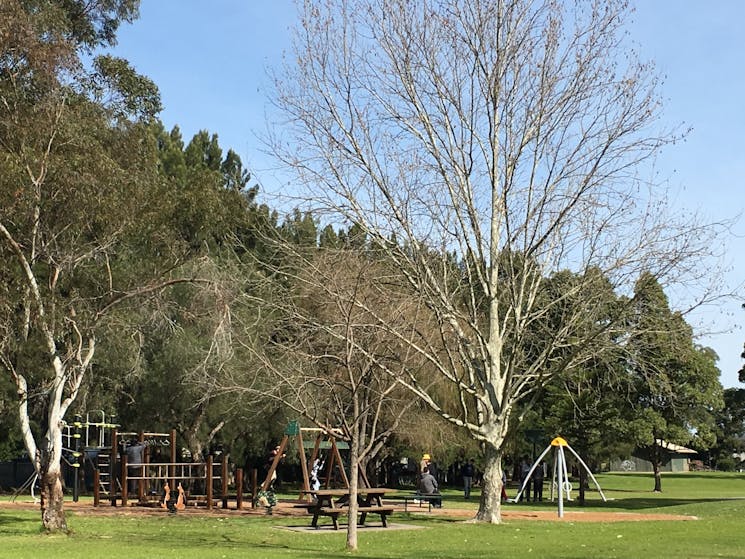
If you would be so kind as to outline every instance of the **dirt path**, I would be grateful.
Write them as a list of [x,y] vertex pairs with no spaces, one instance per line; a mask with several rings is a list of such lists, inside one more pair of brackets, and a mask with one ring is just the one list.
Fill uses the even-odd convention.
[[[664,520],[683,521],[698,520],[695,516],[622,512],[572,511],[565,510],[563,518],[558,518],[557,510],[511,510],[508,505],[502,508],[502,516],[505,521],[518,520],[530,520],[572,522],[600,522],[655,521]],[[75,502],[65,501],[65,510],[99,516],[160,516],[167,513],[157,506],[149,507],[141,506],[113,507],[107,504],[95,507],[88,501]],[[266,510],[262,508],[252,509],[246,504],[241,511],[234,508],[214,508],[210,511],[203,507],[190,506],[177,514],[226,516],[249,515],[266,515]],[[273,516],[288,517],[307,516],[304,509],[294,507],[297,502],[280,502],[273,510]],[[38,510],[39,506],[27,498],[20,498],[14,502],[0,502],[0,510]],[[428,514],[467,519],[473,518],[475,511],[455,508],[443,508],[429,514],[422,509],[422,514]],[[396,507],[402,512],[404,507]]]

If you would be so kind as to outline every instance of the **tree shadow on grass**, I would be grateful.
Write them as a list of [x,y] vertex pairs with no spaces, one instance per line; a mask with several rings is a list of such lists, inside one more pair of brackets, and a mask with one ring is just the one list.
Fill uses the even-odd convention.
[[41,519],[38,517],[31,518],[24,516],[17,516],[9,514],[0,514],[0,526],[4,525],[24,523],[38,523]]
[[608,501],[609,506],[626,510],[637,510],[669,507],[709,503],[726,502],[738,499],[734,498],[720,497],[716,498],[668,498],[657,496],[647,498],[643,497],[634,497]]
[[[709,481],[723,481],[740,480],[745,481],[745,475],[739,474],[732,472],[722,473],[724,472],[677,472],[673,473],[669,472],[663,472],[662,475],[663,482],[667,479],[676,479],[687,480],[700,478]],[[650,478],[653,476],[649,473]]]
[[[703,471],[695,472],[666,472],[662,471],[662,480],[671,479],[687,480],[699,478],[709,481],[727,481],[740,479],[745,481],[745,474],[733,472],[707,472]],[[639,478],[645,478],[654,479],[653,472],[626,472],[622,473],[612,472],[601,475],[610,480],[616,477],[622,479],[631,476]]]
[[416,513],[397,512],[394,520],[412,521],[416,523],[423,523],[427,525],[440,524],[454,524],[461,523],[476,516],[476,511],[474,511],[473,515],[465,517],[461,516],[454,516],[436,515],[424,513]]
[[[720,497],[684,498],[666,497],[661,494],[650,493],[648,497],[643,496],[616,498],[611,498],[604,503],[596,494],[583,505],[575,498],[571,501],[564,501],[565,510],[588,511],[594,511],[609,508],[633,511],[652,509],[711,503],[719,503],[737,501],[745,501],[742,497]],[[526,511],[535,510],[556,509],[558,502],[545,499],[539,503],[532,502],[516,507],[509,506],[506,510]],[[618,490],[612,490],[616,493],[623,492]],[[639,494],[638,490],[632,492]]]
[[0,513],[0,536],[22,535],[26,535],[37,532],[41,530],[41,520],[40,515],[33,516],[21,516],[13,514]]

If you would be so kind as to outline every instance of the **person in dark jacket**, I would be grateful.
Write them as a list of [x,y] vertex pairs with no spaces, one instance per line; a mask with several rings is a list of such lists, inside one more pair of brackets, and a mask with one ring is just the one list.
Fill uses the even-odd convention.
[[533,493],[533,502],[542,501],[543,494],[544,474],[544,464],[540,462],[534,470],[532,475]]
[[475,466],[474,461],[472,458],[470,461],[466,461],[463,465],[461,469],[461,474],[463,479],[464,493],[464,499],[470,499],[471,489],[473,483],[473,479],[475,474]]
[[523,490],[520,494],[520,501],[527,497],[527,501],[530,501],[531,489],[531,480],[528,476],[531,466],[526,455],[521,462],[520,467],[520,483]]
[[[420,475],[419,486],[419,490],[422,495],[440,495],[439,488],[436,478],[430,474],[429,470],[426,466]],[[442,504],[441,499],[432,499],[431,502],[432,506],[436,508],[441,508]]]
[[138,492],[139,484],[138,478],[142,479],[145,474],[145,470],[143,466],[146,446],[145,444],[135,439],[133,439],[126,444],[125,449],[126,459],[127,457],[128,492],[133,496]]

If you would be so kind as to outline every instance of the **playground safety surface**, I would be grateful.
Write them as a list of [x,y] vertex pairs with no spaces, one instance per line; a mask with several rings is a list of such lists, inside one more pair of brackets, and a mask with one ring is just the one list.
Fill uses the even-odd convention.
[[[573,522],[599,522],[603,523],[637,521],[689,521],[699,519],[694,516],[667,514],[654,514],[630,512],[577,511],[565,509],[563,518],[558,518],[556,507],[537,510],[512,510],[507,503],[502,508],[502,517],[505,522],[513,520],[527,520]],[[169,514],[165,510],[157,506],[141,506],[133,505],[112,507],[107,503],[95,508],[89,500],[83,500],[76,503],[67,499],[64,504],[65,511],[82,514],[104,516],[161,516]],[[178,515],[195,515],[230,516],[250,515],[265,516],[268,512],[263,508],[252,508],[245,504],[243,509],[237,510],[233,501],[227,509],[216,507],[209,511],[203,506],[188,506],[185,510],[179,511]],[[414,509],[413,514],[420,514],[424,516],[444,516],[468,520],[474,517],[475,509],[462,509],[447,507],[428,513],[423,508],[421,512]],[[309,517],[304,509],[296,507],[298,501],[281,501],[271,510],[274,517]],[[0,501],[0,510],[39,510],[39,505],[26,497],[20,497],[14,502]],[[397,512],[403,513],[403,504],[398,504],[395,498],[385,502],[395,506]],[[362,530],[384,529],[373,524]]]

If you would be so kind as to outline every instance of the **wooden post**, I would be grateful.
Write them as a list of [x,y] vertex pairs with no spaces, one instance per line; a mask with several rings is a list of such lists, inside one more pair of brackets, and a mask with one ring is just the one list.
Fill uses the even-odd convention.
[[[310,457],[308,464],[311,469],[314,465],[316,460],[319,456],[320,445],[323,434],[319,433],[316,438],[313,450]],[[301,492],[299,499],[300,500],[310,501],[312,497],[309,493],[305,493]],[[305,487],[303,488],[307,491],[311,490],[309,478],[307,481],[304,478]],[[318,471],[317,474],[321,474]],[[304,447],[303,452],[304,454]]]
[[128,492],[127,467],[127,457],[125,452],[121,458],[121,475],[122,497],[122,507],[127,505]]
[[[337,455],[333,452],[333,446],[329,452],[329,456],[326,473],[326,478],[324,486],[327,490],[330,486],[334,471],[334,467],[336,462]],[[333,438],[329,438],[329,442],[333,441]]]
[[303,476],[303,481],[305,491],[310,490],[308,466],[306,459],[303,440],[302,431],[299,432],[301,433],[297,435],[298,447]]
[[317,457],[318,459],[321,440],[323,435],[319,433],[315,441],[313,450],[310,459],[310,461],[311,467],[314,462]]
[[170,480],[171,487],[175,487],[175,464],[177,461],[176,433],[176,429],[172,429],[170,435],[170,462],[168,475]]
[[371,486],[368,479],[365,471],[361,464],[358,464],[358,469],[359,481],[361,482],[359,486],[365,488],[370,488]]
[[236,503],[236,509],[241,511],[243,502],[243,468],[237,468],[235,472]]
[[100,486],[99,488],[100,480],[100,473],[98,468],[94,468],[93,472],[94,476],[93,483],[94,481],[94,499],[93,503],[94,507],[98,507],[100,503]]
[[252,482],[251,486],[252,490],[252,508],[255,508],[255,505],[257,493],[258,471],[255,467],[252,471]]
[[222,501],[222,508],[227,510],[228,506],[228,469],[227,456],[224,452],[222,456],[221,473]]
[[275,472],[278,465],[281,460],[284,453],[287,447],[289,437],[288,435],[284,435],[279,446],[279,450],[273,460],[266,477],[261,487],[261,490],[266,491],[271,484],[272,476]]
[[340,472],[346,489],[350,488],[349,487],[349,482],[344,466],[341,456],[336,443],[336,439],[332,437],[331,442],[332,446],[332,450],[335,456],[339,466]]
[[213,489],[213,474],[212,470],[213,466],[213,460],[211,455],[208,455],[206,463],[206,487],[207,509],[210,510],[212,509]]

